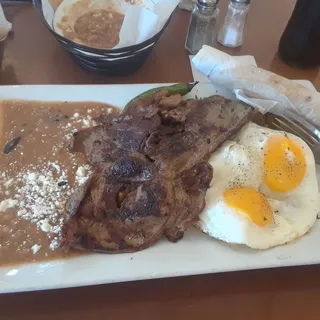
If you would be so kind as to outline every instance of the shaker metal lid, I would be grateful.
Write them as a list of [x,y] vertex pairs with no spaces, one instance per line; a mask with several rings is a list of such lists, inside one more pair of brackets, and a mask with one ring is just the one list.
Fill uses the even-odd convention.
[[232,3],[243,4],[248,4],[252,1],[250,0],[231,0]]
[[214,7],[218,4],[219,0],[198,0],[198,3],[201,5],[210,7]]

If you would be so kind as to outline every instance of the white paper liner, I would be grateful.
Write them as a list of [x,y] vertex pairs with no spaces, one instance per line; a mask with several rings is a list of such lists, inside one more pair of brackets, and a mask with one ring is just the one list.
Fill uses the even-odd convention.
[[[121,12],[126,15],[119,35],[120,39],[119,43],[113,48],[116,49],[138,44],[152,37],[160,31],[178,4],[180,0],[140,0],[140,3],[132,5],[123,0],[110,0],[107,4],[113,4],[117,11]],[[48,25],[59,34],[63,36],[62,32],[57,26],[63,15],[65,15],[66,9],[78,0],[64,0],[55,12],[49,0],[42,0],[43,13]],[[101,8],[106,2],[103,0],[93,0],[89,1],[96,7],[100,2]]]
[[0,3],[0,41],[1,41],[5,40],[8,34],[12,29],[12,24],[9,22],[7,20],[4,14],[3,9]]

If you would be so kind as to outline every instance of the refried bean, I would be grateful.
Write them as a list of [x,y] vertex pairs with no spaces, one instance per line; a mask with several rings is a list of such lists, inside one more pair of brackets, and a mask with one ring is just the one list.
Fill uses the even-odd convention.
[[65,202],[76,187],[84,183],[91,173],[91,168],[81,154],[70,153],[67,147],[74,131],[95,125],[94,118],[102,114],[117,113],[118,109],[106,104],[94,102],[52,102],[30,101],[1,101],[0,106],[0,142],[1,146],[0,157],[0,265],[4,265],[45,260],[72,256],[80,253],[72,252],[65,253],[59,248],[59,244],[64,217],[64,208]]
[[77,19],[74,25],[74,32],[76,37],[86,45],[94,48],[105,49],[112,48],[119,43],[119,35],[122,24],[124,19],[124,15],[120,13],[113,11],[109,11],[101,9],[97,9],[92,11],[88,12],[81,16]]

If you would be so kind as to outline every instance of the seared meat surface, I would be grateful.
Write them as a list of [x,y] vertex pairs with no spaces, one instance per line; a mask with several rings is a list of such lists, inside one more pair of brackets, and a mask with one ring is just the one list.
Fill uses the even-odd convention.
[[143,249],[158,241],[165,233],[171,241],[177,241],[183,236],[183,232],[196,221],[205,204],[205,194],[212,178],[212,167],[207,163],[201,163],[193,170],[200,173],[199,178],[194,178],[192,171],[186,173],[175,181],[166,179],[157,173],[152,163],[140,154],[136,154],[123,158],[110,166],[105,165],[97,169],[91,177],[68,201],[66,208],[69,219],[63,230],[66,244],[73,247],[113,253],[124,252],[131,252]]
[[143,249],[159,240],[164,234],[166,223],[170,214],[173,201],[170,197],[174,197],[172,183],[154,175],[152,165],[148,160],[136,155],[130,157],[123,158],[109,167],[106,165],[98,168],[88,181],[68,201],[66,209],[69,220],[63,230],[67,244],[79,248],[85,248],[97,251],[118,252],[129,252]]
[[[232,101],[219,96],[213,96],[213,97],[200,100],[190,100],[174,109],[168,112],[175,112],[176,116],[169,123],[170,127],[175,127],[177,131],[173,132],[168,131],[168,126],[166,122],[158,130],[154,131],[146,141],[144,151],[150,158],[154,160],[157,166],[161,170],[165,170],[172,167],[178,173],[191,168],[200,160],[213,153],[216,148],[233,135],[238,132],[241,127],[248,122],[252,114],[251,108],[240,102]],[[161,117],[169,115],[160,110],[160,112]],[[178,116],[182,122],[178,122]],[[179,116],[181,113],[184,118]]]
[[218,146],[242,128],[250,119],[253,113],[250,107],[240,102],[231,101],[218,96],[200,100],[191,100],[183,101],[180,96],[167,97],[165,90],[157,93],[151,98],[134,101],[120,115],[102,116],[97,119],[98,126],[76,132],[70,145],[70,151],[83,153],[95,168],[94,173],[84,185],[71,196],[66,206],[67,219],[63,229],[64,235],[63,243],[67,247],[73,247],[111,253],[132,252],[144,249],[155,243],[165,234],[170,241],[175,242],[182,238],[185,230],[196,222],[205,205],[205,195],[213,176],[213,169],[206,160]]
[[137,119],[129,116],[125,117],[120,116],[116,119],[112,119],[113,122],[107,125],[103,124],[95,127],[82,130],[75,133],[70,146],[70,151],[84,153],[91,164],[95,165],[99,163],[106,162],[111,163],[124,156],[136,152],[141,152],[149,135],[160,127],[161,124],[160,119],[157,115],[150,119],[145,119],[141,118]]

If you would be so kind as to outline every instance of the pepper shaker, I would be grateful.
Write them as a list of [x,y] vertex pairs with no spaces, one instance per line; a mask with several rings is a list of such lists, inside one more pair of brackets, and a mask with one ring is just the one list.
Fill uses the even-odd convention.
[[218,41],[223,45],[229,47],[237,47],[242,45],[244,40],[244,32],[246,20],[250,5],[250,0],[230,0],[227,13],[224,22],[223,26],[219,32]]
[[191,54],[196,54],[201,49],[203,45],[215,46],[216,42],[217,33],[216,26],[219,14],[219,10],[217,7],[219,0],[197,0],[191,15],[185,47]]

